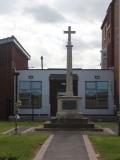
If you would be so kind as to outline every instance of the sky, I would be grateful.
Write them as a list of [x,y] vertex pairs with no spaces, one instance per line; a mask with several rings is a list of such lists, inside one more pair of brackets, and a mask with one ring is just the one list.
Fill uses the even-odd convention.
[[76,31],[76,34],[72,35],[72,44],[74,45],[73,50],[73,68],[82,68],[86,69],[88,68],[92,69],[96,68],[100,68],[101,52],[100,54],[101,46],[101,26],[104,18],[106,14],[106,11],[111,1],[112,0],[0,0],[0,39],[8,37],[14,35],[31,56],[31,60],[29,62],[29,68],[41,68],[41,55],[44,59],[43,65],[44,63],[44,68],[66,68],[66,54],[67,34],[64,34],[63,31],[67,30],[70,25],[72,28],[72,30]]

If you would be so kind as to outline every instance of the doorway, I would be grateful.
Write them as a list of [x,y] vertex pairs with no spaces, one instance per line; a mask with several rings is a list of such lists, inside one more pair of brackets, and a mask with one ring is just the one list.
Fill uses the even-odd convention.
[[[49,93],[50,97],[49,95],[50,106],[51,116],[56,116],[57,110],[57,96],[64,96],[66,92],[66,75],[61,74],[57,75],[54,74],[50,75],[49,80],[50,86],[49,84],[50,88],[50,95]],[[76,96],[78,95],[78,79],[77,75],[73,75],[73,95]]]

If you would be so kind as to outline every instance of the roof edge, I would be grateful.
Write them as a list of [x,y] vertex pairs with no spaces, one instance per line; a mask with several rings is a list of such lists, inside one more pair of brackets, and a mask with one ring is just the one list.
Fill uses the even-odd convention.
[[19,42],[16,38],[16,37],[12,35],[11,37],[7,37],[7,38],[0,39],[0,45],[5,44],[12,42],[16,45],[17,45],[17,46],[28,59],[29,61],[31,57],[28,53]]
[[110,8],[114,2],[114,0],[112,0],[109,5],[107,9],[106,14],[103,20],[101,27],[102,30],[103,28],[108,14],[108,12]]

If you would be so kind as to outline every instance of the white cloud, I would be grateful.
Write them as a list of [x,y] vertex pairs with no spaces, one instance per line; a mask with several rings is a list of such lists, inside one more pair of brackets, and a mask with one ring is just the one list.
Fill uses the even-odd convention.
[[108,6],[108,2],[109,4],[111,0],[83,0],[85,1],[81,0],[56,0],[58,1],[54,1],[55,5],[63,12],[65,12],[69,14],[67,15],[71,15],[78,16],[76,17],[83,20],[87,20],[96,19],[101,20],[103,17],[106,11],[106,6]]
[[15,0],[0,0],[0,14],[8,14],[12,12],[13,10],[14,12],[15,6]]
[[66,21],[65,20],[64,16],[58,12],[53,8],[47,5],[38,5],[40,6],[25,9],[25,13],[26,12],[30,14],[39,22],[48,23],[53,23]]
[[[72,42],[74,46],[73,49],[73,67],[88,68],[98,68],[100,63],[100,58],[101,36],[101,32],[100,27],[102,23],[102,20],[105,15],[106,10],[110,1],[111,0],[83,0],[85,1],[76,0],[72,1],[72,0],[27,0],[3,0],[5,1],[0,0],[0,29],[1,33],[0,38],[9,37],[7,36],[15,35],[16,37],[27,51],[31,54],[31,59],[30,66],[36,67],[40,68],[40,59],[41,55],[44,56],[44,67],[49,68],[66,67],[66,47],[65,47],[67,40],[67,35],[62,34],[64,30],[66,30],[68,25],[71,25],[73,30],[76,30],[76,34],[72,36]],[[27,14],[25,14],[29,12],[33,17],[33,18]]]

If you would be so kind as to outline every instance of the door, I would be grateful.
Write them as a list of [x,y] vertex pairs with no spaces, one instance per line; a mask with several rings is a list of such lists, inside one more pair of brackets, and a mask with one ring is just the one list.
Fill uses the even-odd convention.
[[[66,93],[66,80],[50,80],[50,102],[51,116],[56,116],[57,110],[57,96],[64,96]],[[73,93],[76,97],[78,94],[78,80],[73,80],[73,92],[75,93]]]

